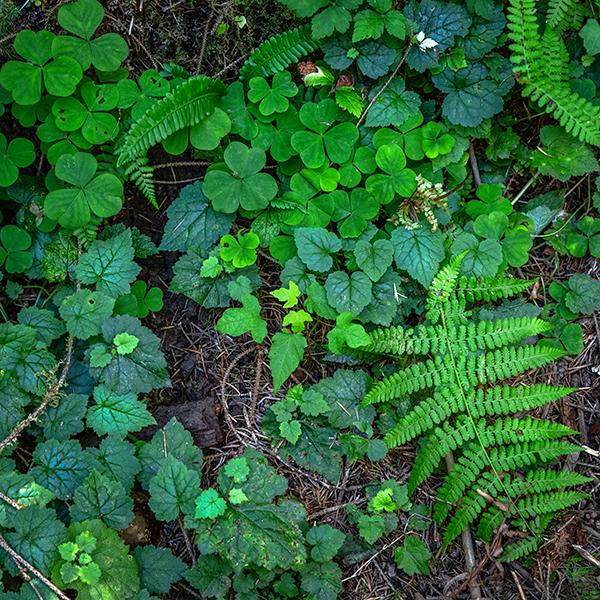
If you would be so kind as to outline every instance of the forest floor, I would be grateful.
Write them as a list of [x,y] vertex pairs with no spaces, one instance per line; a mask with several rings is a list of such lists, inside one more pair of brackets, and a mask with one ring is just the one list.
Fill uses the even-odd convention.
[[[247,336],[233,339],[215,332],[218,311],[207,311],[182,296],[167,291],[176,254],[164,252],[145,261],[143,277],[151,284],[165,289],[165,308],[147,318],[146,323],[162,340],[162,348],[169,365],[172,387],[153,396],[149,404],[160,426],[175,415],[191,431],[197,444],[204,449],[206,483],[224,462],[247,445],[261,448],[290,483],[290,492],[305,503],[311,521],[327,522],[349,532],[350,528],[343,507],[348,502],[362,503],[362,490],[371,482],[391,478],[405,481],[414,456],[413,446],[399,448],[378,464],[360,462],[345,466],[340,482],[335,486],[276,457],[260,430],[260,417],[274,399],[265,353]],[[235,79],[243,60],[263,39],[292,27],[294,18],[273,0],[103,0],[111,28],[126,37],[132,50],[127,66],[133,73],[174,61],[194,73],[219,74],[226,81]],[[587,491],[593,496],[583,508],[569,510],[536,556],[521,564],[502,565],[494,559],[495,545],[476,544],[477,567],[475,574],[486,600],[580,599],[593,600],[599,586],[597,569],[585,552],[600,553],[600,509],[597,484],[591,483]],[[433,562],[431,576],[410,577],[398,573],[391,554],[403,532],[384,538],[377,552],[351,564],[344,564],[344,600],[470,598],[462,547],[459,543]],[[598,448],[600,437],[600,319],[593,317],[582,320],[585,348],[579,356],[567,358],[535,373],[535,380],[580,389],[567,399],[544,410],[543,416],[580,430],[582,445]],[[136,226],[158,243],[166,220],[166,209],[184,184],[201,179],[203,174],[198,167],[166,167],[158,171],[158,213],[130,186],[119,221]],[[600,277],[600,260],[559,259],[540,238],[520,275],[538,279],[529,299],[541,305],[549,282],[581,272]],[[185,560],[189,559],[187,541],[180,528],[150,520],[143,493],[139,494],[135,521],[123,535],[129,543],[148,541],[169,546]],[[316,382],[331,370],[316,348],[293,377],[297,381]],[[42,7],[29,10],[19,26],[46,27],[50,16],[63,2],[42,2]],[[599,456],[583,452],[567,459],[568,465],[600,480]],[[574,207],[591,202],[588,176],[574,181],[568,193],[568,205]],[[263,280],[279,288],[277,267],[265,257],[258,258]],[[277,305],[266,296],[260,299],[274,331],[282,322]],[[552,180],[540,178],[524,193],[523,202],[556,186]],[[508,181],[506,195],[514,198],[528,178],[515,176]],[[191,156],[172,157],[154,152],[151,165],[191,160]],[[439,548],[441,537],[433,524],[425,534],[431,549]],[[181,583],[170,600],[199,597]],[[431,505],[432,495],[425,486],[416,500]]]

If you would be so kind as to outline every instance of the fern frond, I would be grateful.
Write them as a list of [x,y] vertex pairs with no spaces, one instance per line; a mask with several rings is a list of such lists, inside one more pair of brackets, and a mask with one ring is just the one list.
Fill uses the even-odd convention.
[[486,390],[478,389],[476,393],[476,400],[470,404],[470,413],[473,418],[488,416],[503,415],[531,410],[551,403],[573,392],[577,388],[556,387],[545,384],[534,384],[536,385],[514,387],[507,385],[493,387]]
[[567,83],[569,80],[569,66],[570,58],[565,45],[560,36],[552,28],[546,28],[542,37],[542,41],[544,56],[544,61],[548,73],[552,73],[552,79],[556,82]]
[[154,207],[158,209],[158,204],[156,198],[155,187],[153,177],[154,169],[148,165],[148,159],[145,157],[136,158],[136,159],[125,167],[125,176],[136,185],[143,195]]
[[493,320],[477,319],[466,309],[467,301],[507,298],[525,290],[531,282],[506,278],[487,282],[457,276],[455,264],[442,269],[427,300],[427,316],[437,321],[407,329],[396,327],[371,331],[368,352],[400,356],[410,364],[375,384],[367,393],[363,405],[405,399],[413,394],[431,390],[384,435],[387,446],[393,448],[422,436],[426,436],[417,453],[408,481],[409,494],[430,477],[446,456],[452,452],[457,459],[438,489],[433,518],[440,524],[448,521],[444,541],[444,548],[479,518],[482,532],[491,532],[509,516],[512,525],[533,534],[528,520],[543,513],[541,506],[544,499],[559,507],[580,496],[564,490],[585,483],[587,478],[572,472],[557,472],[539,467],[563,455],[579,451],[579,446],[560,439],[578,433],[565,425],[527,416],[507,416],[544,406],[574,391],[570,388],[538,384],[526,386],[493,385],[498,382],[540,367],[563,356],[563,351],[543,344],[526,344],[527,339],[550,330],[552,325],[536,317],[512,317]]
[[548,26],[559,33],[567,29],[577,29],[582,23],[583,15],[577,0],[549,0],[546,18],[546,22]]
[[251,54],[242,67],[239,74],[240,78],[247,80],[256,76],[266,77],[283,70],[303,57],[317,49],[317,44],[312,38],[310,25],[305,25],[274,36],[265,41]]
[[488,278],[480,279],[464,276],[459,279],[457,286],[457,294],[464,296],[465,300],[470,303],[478,301],[492,302],[509,298],[520,294],[533,284],[535,280],[525,280],[503,276],[499,276],[492,279]]
[[563,455],[571,454],[580,450],[579,446],[565,441],[557,441],[553,439],[544,439],[535,441],[512,444],[494,447],[488,450],[476,444],[470,444],[449,473],[437,494],[438,500],[434,509],[434,518],[439,524],[445,521],[453,506],[465,494],[466,490],[473,486],[484,469],[490,468],[497,473],[525,468],[540,463],[548,462]]
[[117,164],[121,166],[131,162],[137,158],[144,156],[149,148],[158,143],[163,141],[174,133],[186,127],[196,125],[213,112],[216,104],[225,92],[225,86],[219,79],[215,80],[203,75],[192,77],[171,90],[164,98],[154,103],[139,120],[135,122],[128,132],[122,145],[119,149],[120,154]]
[[536,551],[540,544],[544,533],[552,521],[554,516],[553,514],[546,514],[530,522],[529,526],[533,533],[526,538],[513,543],[505,547],[499,559],[502,562],[511,562],[516,561]]
[[[523,95],[529,97],[548,113],[554,116],[567,132],[583,141],[600,146],[600,108],[573,91],[565,80],[561,79],[568,70],[568,65],[564,65],[557,74],[549,70],[543,44],[550,44],[549,53],[554,53],[552,64],[565,58],[564,46],[557,36],[550,33],[542,38],[539,33],[536,11],[536,0],[511,0],[507,12],[507,26],[511,43],[509,47],[512,52],[511,60],[524,86],[522,91]],[[557,4],[552,22],[563,22]]]

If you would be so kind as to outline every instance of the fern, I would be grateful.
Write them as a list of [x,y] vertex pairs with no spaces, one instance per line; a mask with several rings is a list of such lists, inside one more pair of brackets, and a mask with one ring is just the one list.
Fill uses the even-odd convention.
[[312,38],[309,25],[305,25],[274,36],[262,43],[248,58],[240,70],[240,78],[247,80],[256,76],[266,77],[281,71],[316,49],[317,45]]
[[147,200],[156,208],[158,208],[153,177],[153,168],[148,165],[148,160],[145,156],[134,160],[125,167],[125,176],[136,185]]
[[511,52],[511,60],[523,86],[523,94],[533,100],[544,110],[555,117],[565,130],[585,142],[600,146],[600,107],[595,105],[572,90],[568,84],[568,56],[562,39],[552,28],[564,23],[570,3],[564,0],[551,3],[552,12],[549,16],[547,28],[543,36],[540,35],[536,13],[536,0],[510,0],[507,17]]
[[[549,323],[535,317],[512,317],[493,320],[474,320],[465,308],[476,300],[506,298],[521,293],[529,282],[505,279],[498,282],[459,277],[460,262],[460,258],[443,269],[433,281],[426,303],[428,321],[411,329],[394,327],[369,332],[370,343],[362,349],[368,353],[393,355],[413,362],[372,386],[364,400],[364,404],[391,402],[419,393],[419,401],[384,437],[390,449],[423,436],[408,482],[410,494],[431,476],[446,455],[456,452],[458,457],[437,492],[433,518],[441,525],[448,520],[443,540],[444,548],[480,517],[480,529],[486,536],[506,520],[520,516],[524,532],[539,537],[528,525],[529,521],[569,506],[579,501],[585,495],[564,489],[585,483],[589,479],[573,472],[548,470],[539,466],[580,449],[578,445],[560,439],[577,433],[564,425],[517,414],[538,408],[568,395],[574,389],[543,384],[523,385],[493,384],[549,363],[563,356],[562,351],[541,342],[529,343],[532,338],[550,329]],[[512,555],[538,546],[532,542],[511,550]]]
[[188,79],[173,89],[169,94],[152,105],[140,119],[129,130],[119,150],[119,158],[117,164],[121,166],[128,164],[145,155],[149,148],[158,143],[163,141],[171,135],[180,130],[197,124],[213,112],[216,104],[225,91],[225,85],[219,80],[215,80],[202,75]]
[[546,18],[547,25],[559,33],[567,29],[576,29],[580,26],[583,19],[583,14],[578,0],[549,0]]

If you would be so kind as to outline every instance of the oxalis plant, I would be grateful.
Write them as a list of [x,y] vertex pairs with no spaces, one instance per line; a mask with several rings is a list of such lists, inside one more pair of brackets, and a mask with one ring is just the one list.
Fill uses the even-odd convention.
[[[152,599],[182,585],[207,598],[330,600],[343,592],[341,559],[348,565],[391,547],[396,567],[406,575],[429,574],[434,559],[424,534],[434,520],[443,530],[443,551],[462,534],[472,597],[479,597],[471,537],[504,547],[499,560],[514,561],[538,549],[560,511],[583,499],[584,475],[551,468],[551,460],[581,450],[570,427],[521,415],[576,391],[547,385],[513,386],[501,382],[583,349],[582,328],[573,320],[598,310],[599,282],[583,272],[549,284],[544,309],[519,300],[530,284],[510,274],[527,263],[535,239],[547,240],[557,255],[598,256],[600,229],[588,208],[567,214],[564,193],[554,191],[523,201],[524,193],[545,176],[562,182],[597,171],[596,144],[598,21],[591,7],[569,2],[510,2],[506,8],[494,2],[355,0],[280,2],[298,16],[298,27],[270,38],[251,54],[232,84],[169,64],[134,75],[127,71],[128,43],[119,35],[106,30],[104,7],[95,0],[79,0],[59,6],[51,31],[19,30],[0,74],[0,132],[0,282],[0,548],[0,598]],[[219,313],[215,331],[229,339],[243,336],[268,352],[275,399],[260,415],[261,438],[272,444],[268,457],[251,446],[225,461],[210,480],[192,435],[174,418],[144,442],[135,434],[156,423],[146,401],[171,382],[150,316],[164,306],[163,292],[141,278],[143,261],[159,252],[178,252],[169,289]],[[356,461],[397,460],[395,448],[422,437],[409,481],[370,481],[357,501],[345,505],[343,531],[312,517],[275,467],[280,460],[324,485],[335,486]],[[158,247],[138,229],[117,222],[129,181],[157,208],[153,161],[156,152],[187,156],[207,167],[166,209],[167,221]],[[184,532],[187,555],[147,543],[129,547],[120,534],[143,509]],[[538,139],[521,138],[517,117],[503,112],[505,99],[520,92],[556,119],[541,126]],[[328,376],[312,384],[299,384],[293,372],[307,358],[329,362]],[[447,466],[432,512],[415,497],[442,462]],[[511,168],[531,178],[521,191],[508,197],[502,183]],[[267,266],[277,271],[279,282],[263,278]],[[590,205],[600,205],[590,179]],[[547,60],[560,80],[548,81]],[[275,303],[278,320],[266,318]]]

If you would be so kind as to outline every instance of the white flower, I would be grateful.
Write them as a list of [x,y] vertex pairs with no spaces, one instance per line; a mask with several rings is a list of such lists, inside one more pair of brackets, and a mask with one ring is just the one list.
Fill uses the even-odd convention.
[[426,38],[424,31],[420,31],[416,37],[417,41],[419,44],[419,48],[422,52],[426,52],[427,50],[435,48],[438,44],[438,42],[431,38]]

